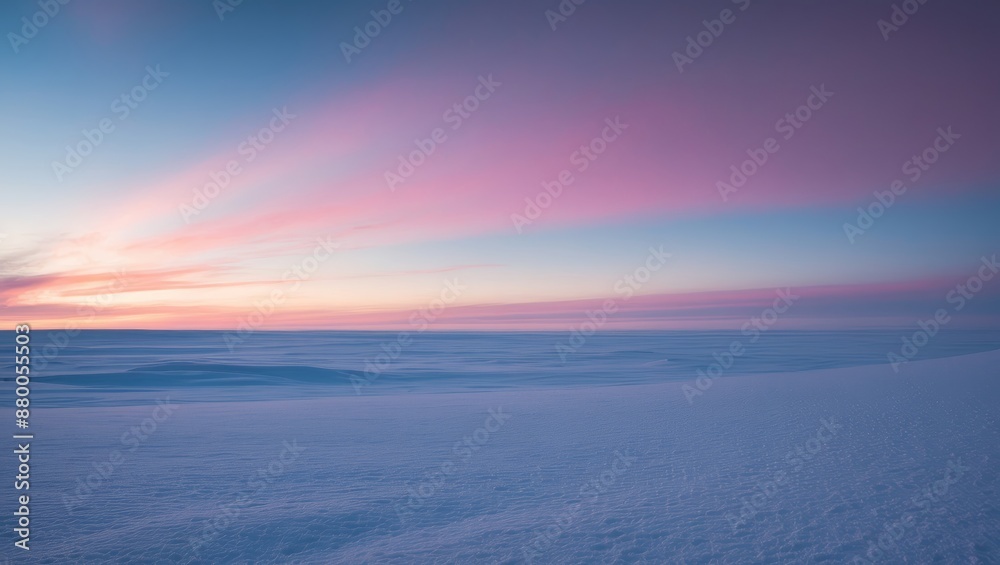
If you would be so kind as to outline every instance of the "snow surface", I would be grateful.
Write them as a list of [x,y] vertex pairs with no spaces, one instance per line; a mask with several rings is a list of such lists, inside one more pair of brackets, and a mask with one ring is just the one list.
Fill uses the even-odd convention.
[[[898,375],[885,365],[718,379],[690,404],[680,381],[648,385],[525,389],[509,391],[345,396],[267,400],[271,387],[259,387],[256,402],[179,402],[168,417],[151,401],[179,394],[178,390],[101,391],[101,400],[120,393],[141,406],[79,406],[88,396],[67,386],[39,384],[38,397],[64,398],[34,412],[32,454],[32,533],[30,554],[14,553],[10,528],[4,528],[4,555],[29,563],[851,563],[855,556],[878,563],[1000,563],[1000,387],[997,382],[1000,351],[905,364]],[[92,492],[79,486],[103,464],[107,479],[91,479]],[[737,525],[742,506],[757,495],[758,506]],[[881,535],[885,549],[865,555]],[[9,515],[15,492],[9,485],[5,510]]]

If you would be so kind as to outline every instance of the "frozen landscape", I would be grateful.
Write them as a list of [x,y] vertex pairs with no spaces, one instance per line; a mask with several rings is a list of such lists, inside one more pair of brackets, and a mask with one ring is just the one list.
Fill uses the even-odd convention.
[[901,0],[775,1],[159,0],[0,0],[4,148],[0,157],[0,410],[5,428],[0,564],[656,564],[1000,565],[1000,79],[1000,2]]
[[[276,372],[253,359],[271,347],[337,342],[352,366],[378,350],[383,334],[274,334],[245,352],[252,368],[232,383],[215,383],[220,371],[198,366],[228,355],[215,333],[164,335],[119,334],[113,349],[98,355],[107,333],[84,333],[36,378],[33,456],[33,548],[26,562],[297,563],[752,563],[992,563],[1000,556],[998,350],[942,357],[969,340],[944,337],[926,356],[893,370],[889,364],[869,364],[862,349],[830,368],[798,367],[789,355],[768,374],[758,360],[738,365],[703,389],[695,384],[697,360],[709,367],[714,349],[736,334],[688,335],[681,348],[669,332],[628,340],[598,335],[566,361],[566,373],[540,368],[543,348],[563,366],[539,334],[532,338],[537,356],[514,336],[492,336],[493,349],[462,350],[462,342],[488,336],[433,335],[397,356],[394,378],[377,379],[356,394],[348,375],[339,387],[323,381],[331,377],[317,369],[300,376],[275,357]],[[755,358],[767,358],[792,342],[801,353],[801,362],[825,363],[810,343],[831,352],[856,340],[850,335],[791,333],[760,341]],[[446,387],[419,388],[435,379],[434,361],[442,374],[465,373]],[[452,357],[424,358],[419,354],[442,346],[454,349]],[[690,357],[677,369],[668,358],[682,348]],[[143,377],[113,382],[128,365]],[[70,366],[81,368],[50,377],[49,372]],[[504,383],[504,371],[525,378]],[[314,362],[332,355],[315,351]]]

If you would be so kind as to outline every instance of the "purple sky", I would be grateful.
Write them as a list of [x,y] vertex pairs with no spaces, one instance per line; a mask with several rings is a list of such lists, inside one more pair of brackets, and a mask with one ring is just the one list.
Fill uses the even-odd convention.
[[[776,289],[793,288],[803,297],[783,316],[788,327],[908,326],[957,305],[948,296],[1000,250],[997,183],[1000,178],[1000,86],[995,3],[929,1],[893,25],[893,2],[585,2],[559,18],[560,2],[402,2],[289,3],[254,1],[219,14],[210,2],[80,1],[42,18],[35,3],[6,3],[0,10],[9,45],[0,57],[5,78],[2,152],[4,209],[0,218],[0,319],[52,327],[233,328],[253,317],[263,329],[402,327],[433,306],[435,328],[565,329],[611,299],[616,307],[608,328],[737,328],[773,303]],[[1000,278],[967,297],[956,325],[992,325],[1000,312]],[[859,218],[859,207],[870,209],[878,218]]]

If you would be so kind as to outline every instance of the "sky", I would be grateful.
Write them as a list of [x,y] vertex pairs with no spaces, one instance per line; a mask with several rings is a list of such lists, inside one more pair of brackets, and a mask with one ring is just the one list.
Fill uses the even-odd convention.
[[1000,42],[992,27],[1000,9],[992,2],[772,2],[733,0],[701,2],[413,1],[282,2],[261,0],[95,1],[6,2],[0,7],[2,136],[0,141],[0,324],[31,323],[43,328],[256,329],[446,329],[567,330],[606,309],[606,329],[735,329],[774,306],[780,291],[799,296],[780,316],[783,328],[910,327],[946,308],[957,326],[997,327],[1000,320],[1000,279],[986,280],[1000,246],[1000,109]]

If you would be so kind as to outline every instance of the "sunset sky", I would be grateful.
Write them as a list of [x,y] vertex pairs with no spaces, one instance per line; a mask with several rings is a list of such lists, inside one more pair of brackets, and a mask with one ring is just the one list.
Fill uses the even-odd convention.
[[[892,2],[783,3],[780,10],[763,2],[633,3],[588,0],[564,18],[552,19],[559,2],[412,2],[405,0],[367,45],[354,38],[389,2],[332,2],[321,8],[248,0],[226,12],[205,0],[156,4],[120,1],[70,2],[28,38],[22,28],[40,8],[33,2],[4,2],[0,16],[7,42],[0,55],[4,136],[0,137],[0,321],[50,327],[231,329],[259,307],[269,311],[261,329],[370,329],[407,327],[413,312],[429,306],[454,284],[464,288],[437,319],[435,329],[565,329],[610,298],[620,307],[609,328],[735,328],[773,301],[776,288],[792,288],[803,297],[788,314],[787,327],[910,326],[945,306],[949,289],[977,274],[983,258],[1000,253],[1000,111],[1000,73],[982,74],[997,65],[995,21],[965,3],[927,2],[886,38],[877,21],[891,18]],[[995,325],[1000,315],[999,278],[970,301],[955,325]],[[865,233],[849,238],[844,228],[898,179],[907,187]],[[764,164],[724,200],[718,186],[771,137],[776,141]],[[727,8],[732,21],[679,71],[675,56]],[[647,263],[651,247],[671,256],[628,298],[615,285]],[[556,198],[538,197],[566,169],[572,177]],[[937,161],[923,169],[908,161],[938,143]],[[811,102],[808,119],[789,130],[786,115]],[[399,166],[420,146],[434,148],[409,171]],[[206,185],[227,175],[232,179],[210,199]],[[547,205],[525,224],[527,199]],[[96,146],[77,163],[66,148]],[[271,310],[265,305],[277,290],[283,299]],[[588,158],[580,146],[604,149]]]

